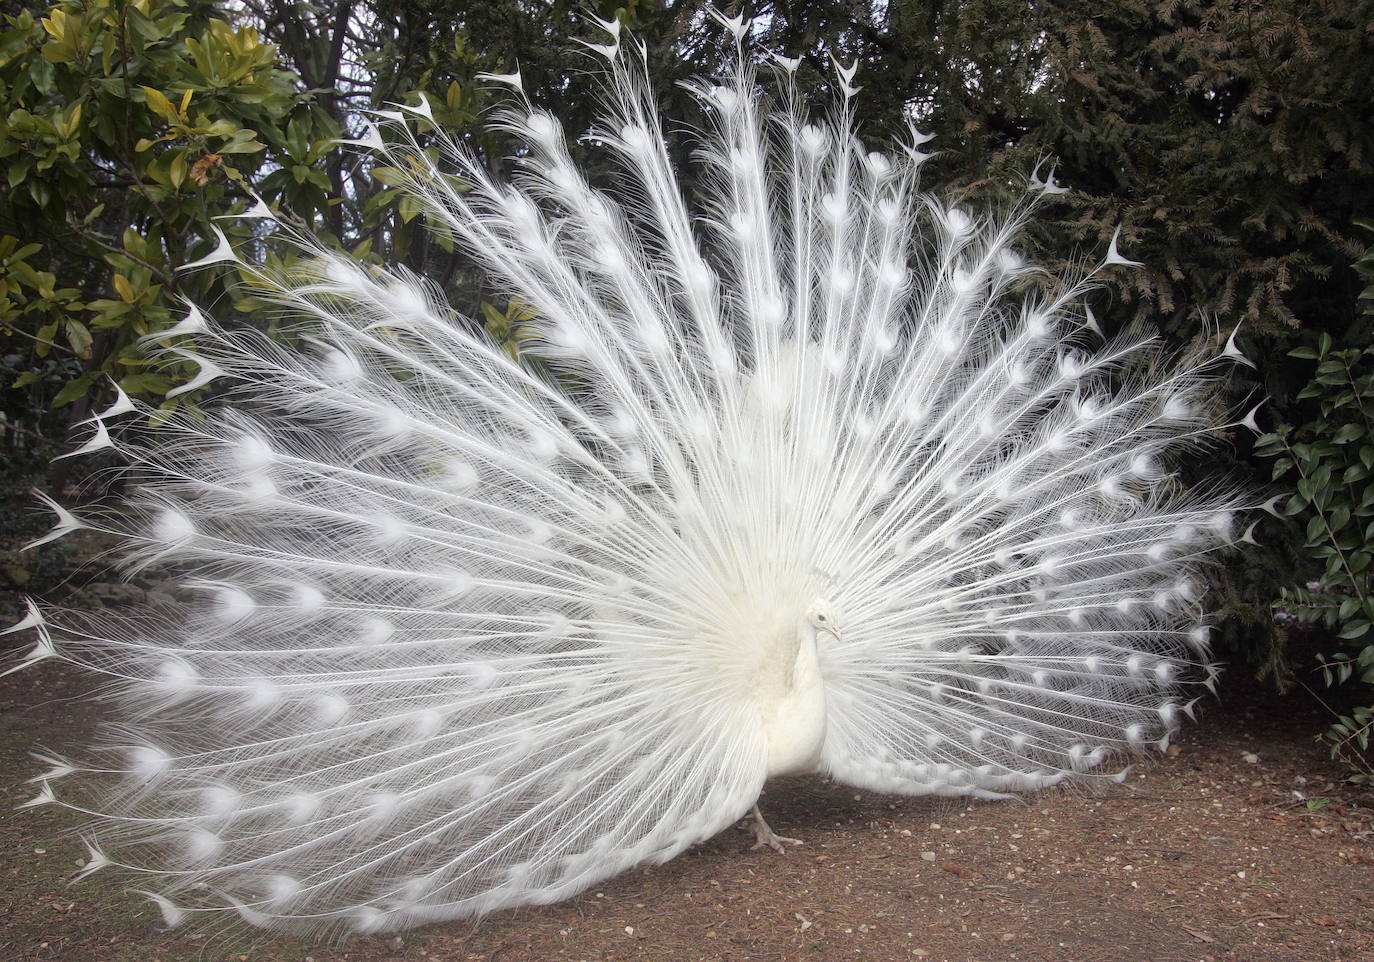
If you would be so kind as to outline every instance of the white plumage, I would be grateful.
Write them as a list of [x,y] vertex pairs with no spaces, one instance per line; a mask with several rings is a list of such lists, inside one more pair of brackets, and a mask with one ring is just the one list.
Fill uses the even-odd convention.
[[[1239,496],[1223,487],[1183,490],[1170,465],[1220,427],[1210,371],[1228,358],[1162,360],[1150,336],[1130,334],[1097,347],[1084,301],[1095,272],[1055,281],[1025,262],[1012,243],[1044,181],[1005,219],[987,219],[917,193],[920,136],[894,155],[865,152],[849,131],[853,71],[839,71],[840,101],[830,119],[804,117],[785,60],[777,65],[776,110],[766,115],[744,56],[728,81],[696,89],[711,121],[698,154],[705,196],[684,202],[634,51],[617,43],[597,49],[608,60],[607,113],[594,137],[621,170],[614,191],[595,190],[572,163],[560,123],[526,102],[517,76],[504,126],[523,143],[515,182],[498,184],[461,146],[445,144],[441,173],[393,112],[360,142],[382,151],[439,225],[531,310],[529,359],[516,363],[408,273],[368,268],[314,246],[309,268],[286,275],[248,267],[296,323],[285,343],[213,327],[196,311],[168,335],[227,399],[202,421],[180,417],[149,442],[104,426],[134,408],[123,397],[96,425],[96,442],[126,454],[137,493],[120,517],[80,518],[59,507],[57,536],[84,526],[121,534],[133,566],[167,565],[200,602],[121,615],[29,612],[40,639],[24,663],[55,657],[104,675],[119,698],[118,722],[89,761],[54,759],[35,801],[89,812],[90,864],[137,871],[168,922],[229,909],[255,925],[382,930],[566,898],[633,864],[667,859],[749,813],[769,775],[813,771],[878,792],[994,796],[1111,774],[1134,749],[1162,744],[1211,678],[1198,568],[1205,552],[1234,541]],[[237,257],[225,242],[205,262]],[[1113,246],[1100,268],[1127,263]]]

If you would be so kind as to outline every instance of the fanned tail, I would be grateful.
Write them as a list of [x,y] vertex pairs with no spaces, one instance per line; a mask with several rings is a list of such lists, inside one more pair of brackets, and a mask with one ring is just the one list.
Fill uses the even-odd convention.
[[[138,408],[121,395],[82,450],[113,446],[129,457],[136,494],[127,513],[102,519],[58,511],[57,538],[84,526],[125,538],[131,566],[167,566],[199,601],[120,617],[29,613],[41,639],[27,661],[56,657],[103,675],[119,698],[121,721],[88,764],[54,759],[32,804],[63,804],[92,815],[91,864],[139,871],[167,922],[229,910],[257,925],[379,930],[565,898],[639,861],[667,858],[742,816],[759,795],[770,757],[759,680],[788,658],[808,605],[826,595],[840,615],[840,637],[817,636],[826,717],[822,769],[850,783],[887,791],[994,795],[1047,785],[1165,741],[1199,685],[1211,683],[1199,572],[1206,552],[1234,541],[1240,493],[1181,491],[1168,465],[1217,431],[1214,360],[1166,361],[1143,332],[1092,348],[1085,304],[1094,273],[1052,283],[1015,251],[1013,239],[1047,181],[1001,220],[984,220],[919,193],[920,134],[896,156],[865,151],[851,134],[854,71],[837,67],[840,105],[829,119],[805,116],[786,60],[776,61],[779,111],[765,116],[743,51],[726,82],[693,87],[709,119],[698,153],[707,195],[697,208],[683,201],[638,55],[617,40],[595,52],[609,63],[605,121],[594,134],[624,174],[616,190],[598,190],[577,170],[558,119],[528,103],[516,77],[500,125],[520,143],[515,182],[496,183],[475,156],[438,135],[442,166],[406,124],[427,106],[384,112],[365,137],[444,231],[532,313],[526,355],[514,361],[411,274],[358,265],[298,235],[309,257],[288,272],[238,265],[287,316],[285,344],[214,327],[197,312],[153,339],[200,366],[192,388],[214,381],[229,403],[203,420],[177,416],[152,443],[106,425]],[[202,262],[238,259],[226,241]],[[68,801],[67,776],[92,789]],[[1125,263],[1114,245],[1099,270]]]

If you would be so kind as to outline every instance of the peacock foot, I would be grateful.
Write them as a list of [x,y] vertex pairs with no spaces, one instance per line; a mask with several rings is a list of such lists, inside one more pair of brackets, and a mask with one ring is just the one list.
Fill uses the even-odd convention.
[[752,828],[756,841],[751,850],[756,850],[766,846],[781,854],[787,854],[786,845],[801,845],[805,843],[801,840],[778,835],[773,831],[764,818],[756,803],[752,811],[754,822]]

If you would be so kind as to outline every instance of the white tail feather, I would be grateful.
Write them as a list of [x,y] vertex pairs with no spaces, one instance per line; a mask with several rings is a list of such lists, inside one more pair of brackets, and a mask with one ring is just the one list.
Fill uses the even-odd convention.
[[[167,894],[145,892],[172,926],[192,912],[234,912],[254,925],[387,929],[565,898],[638,862],[667,859],[747,813],[770,774],[811,770],[878,791],[997,797],[1077,778],[1104,778],[1142,746],[1162,745],[1192,704],[1182,693],[1212,683],[1198,569],[1208,552],[1231,543],[1240,496],[1222,486],[1180,491],[1171,466],[1227,421],[1213,400],[1217,360],[1165,359],[1152,336],[1136,331],[1094,347],[1089,276],[1044,284],[1014,242],[1038,195],[1060,191],[1050,175],[1003,221],[919,195],[920,134],[893,156],[863,151],[848,128],[854,73],[837,65],[845,101],[833,120],[806,117],[784,61],[777,113],[765,116],[743,58],[724,82],[693,87],[711,121],[701,153],[706,196],[685,204],[643,76],[613,30],[603,142],[630,188],[604,193],[575,167],[558,119],[525,103],[518,74],[494,77],[515,92],[499,123],[521,141],[522,179],[504,185],[460,145],[444,141],[442,173],[404,124],[426,107],[378,113],[390,136],[366,135],[443,228],[532,313],[530,346],[554,374],[545,378],[455,318],[424,282],[400,270],[369,269],[318,247],[308,271],[285,278],[239,263],[299,323],[299,351],[207,325],[197,311],[155,339],[196,333],[197,376],[170,397],[224,375],[252,405],[172,421],[164,441],[134,451],[139,486],[127,515],[100,528],[126,538],[134,565],[170,562],[204,597],[184,610],[129,616],[63,614],[63,657],[117,682],[125,717],[105,771],[72,779],[111,783],[94,821],[88,875],[124,846],[164,854],[141,865]],[[84,524],[45,497],[60,519],[49,540]],[[199,264],[238,259],[225,237]],[[1101,267],[1129,264],[1113,240]],[[27,664],[53,652],[45,634]]]

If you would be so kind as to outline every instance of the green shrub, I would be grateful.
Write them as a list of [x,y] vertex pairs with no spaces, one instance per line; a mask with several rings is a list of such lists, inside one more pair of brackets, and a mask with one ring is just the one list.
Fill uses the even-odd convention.
[[[1291,350],[1290,356],[1316,361],[1315,375],[1298,397],[1315,402],[1318,417],[1299,427],[1283,424],[1257,441],[1258,454],[1275,457],[1273,478],[1292,480],[1295,490],[1283,501],[1283,513],[1305,523],[1308,555],[1322,567],[1313,582],[1282,589],[1276,605],[1294,613],[1300,621],[1323,626],[1332,638],[1332,646],[1318,657],[1321,675],[1327,687],[1346,686],[1354,706],[1346,713],[1337,712],[1337,719],[1322,737],[1356,782],[1374,785],[1374,763],[1368,750],[1374,723],[1374,553],[1374,346],[1336,350],[1329,334],[1321,334],[1317,346]],[[1374,248],[1368,249],[1354,267],[1366,281],[1374,280]],[[1374,313],[1373,282],[1361,294],[1365,315]],[[1374,229],[1374,222],[1362,221],[1360,225]]]
[[[326,208],[330,185],[314,167],[319,157],[334,150],[340,128],[303,91],[299,77],[279,66],[277,51],[252,26],[230,21],[222,6],[205,0],[60,0],[38,15],[26,10],[0,19],[0,233],[0,351],[24,368],[3,387],[26,393],[5,403],[6,419],[35,435],[59,438],[115,385],[169,409],[181,400],[161,397],[196,369],[192,363],[153,366],[137,339],[176,323],[188,298],[210,306],[242,298],[234,271],[181,272],[178,268],[214,249],[216,226],[239,245],[256,243],[253,222],[215,218],[250,204],[249,188],[273,204],[308,213]],[[48,407],[64,408],[65,417],[43,416]]]

